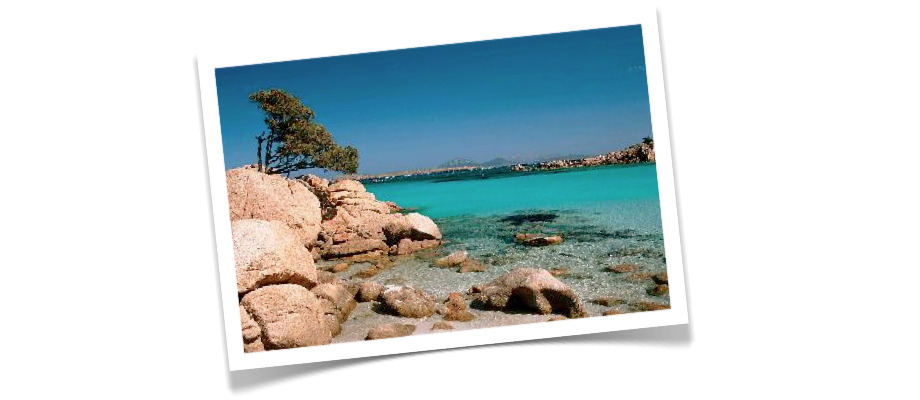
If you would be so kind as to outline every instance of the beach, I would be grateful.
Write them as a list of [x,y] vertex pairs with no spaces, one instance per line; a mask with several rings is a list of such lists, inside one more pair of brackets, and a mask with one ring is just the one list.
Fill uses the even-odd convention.
[[606,155],[547,163],[404,174],[385,179],[371,177],[363,182],[345,177],[329,180],[310,174],[292,178],[264,172],[257,166],[227,170],[227,180],[244,352],[270,350],[578,318],[614,318],[619,314],[670,309],[669,291],[653,145],[648,141]]
[[[474,285],[494,279],[516,268],[533,267],[557,270],[558,279],[570,287],[584,302],[589,315],[598,316],[610,311],[627,313],[643,302],[668,305],[668,297],[647,293],[655,284],[650,276],[667,271],[662,236],[655,164],[647,163],[637,165],[605,166],[526,174],[497,170],[484,174],[474,171],[444,179],[419,179],[399,182],[367,184],[366,188],[381,200],[390,201],[432,217],[445,237],[445,243],[438,248],[403,259],[368,280],[387,285],[412,285],[443,299],[451,292],[465,292]],[[415,334],[430,332],[431,320],[418,321],[375,312],[368,305],[357,308],[335,342],[357,340],[372,325],[389,322],[411,322],[420,324]],[[474,310],[477,320],[451,323],[456,330],[543,321],[552,316]],[[431,265],[435,258],[462,250],[485,265],[484,272],[463,273]],[[540,247],[522,246],[512,239],[517,232],[564,235],[565,241],[557,245]],[[370,267],[372,263],[353,263],[345,270],[334,273],[341,279],[347,279],[357,272]],[[613,273],[608,268],[623,264],[636,266],[635,272]],[[337,262],[325,261],[316,264],[319,269],[329,268]],[[604,306],[592,300],[608,299]]]

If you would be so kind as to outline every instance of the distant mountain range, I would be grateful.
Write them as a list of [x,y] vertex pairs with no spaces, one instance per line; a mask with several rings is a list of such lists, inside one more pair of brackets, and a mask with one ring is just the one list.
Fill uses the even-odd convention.
[[503,157],[498,157],[481,163],[467,158],[456,158],[446,161],[435,168],[448,168],[463,167],[467,166],[472,167],[492,167],[512,165],[528,163],[536,163],[564,159],[580,159],[588,157],[587,155],[577,154],[561,155],[556,154],[544,155],[529,159],[520,157],[509,158]]

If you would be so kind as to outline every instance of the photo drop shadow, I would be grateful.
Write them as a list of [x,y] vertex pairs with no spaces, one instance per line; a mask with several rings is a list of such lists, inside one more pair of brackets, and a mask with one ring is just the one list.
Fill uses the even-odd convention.
[[[515,346],[543,346],[547,345],[598,346],[616,344],[630,344],[650,346],[682,347],[689,346],[692,341],[692,331],[689,324],[680,325],[581,335],[565,337],[486,345],[473,347],[497,348]],[[336,371],[363,364],[370,364],[432,352],[464,351],[464,348],[455,348],[391,355],[387,355],[363,358],[264,368],[252,370],[228,372],[228,380],[230,389],[235,392],[249,391],[267,385],[292,379],[298,379]]]

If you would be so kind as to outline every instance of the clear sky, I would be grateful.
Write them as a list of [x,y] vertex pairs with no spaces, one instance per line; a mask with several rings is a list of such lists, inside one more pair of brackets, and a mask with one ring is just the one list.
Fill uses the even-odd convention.
[[315,111],[317,122],[325,125],[340,145],[353,145],[359,150],[359,173],[374,173],[434,167],[457,156],[481,162],[498,157],[532,157],[554,154],[599,154],[620,149],[652,134],[644,56],[640,25],[354,55],[216,69],[216,76],[226,168],[233,168],[256,162],[256,135],[264,129],[263,117],[256,104],[249,101],[247,95],[261,89],[281,88],[295,95]]

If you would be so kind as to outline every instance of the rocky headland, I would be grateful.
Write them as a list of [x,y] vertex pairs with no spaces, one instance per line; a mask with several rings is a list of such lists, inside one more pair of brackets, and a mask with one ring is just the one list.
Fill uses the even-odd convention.
[[512,166],[511,170],[520,172],[529,171],[555,170],[560,169],[622,164],[632,164],[650,162],[655,162],[654,142],[650,140],[646,140],[641,143],[632,145],[624,149],[597,156],[571,160],[565,159],[532,164],[519,164]]
[[[399,205],[379,200],[355,179],[331,181],[310,175],[292,179],[260,172],[256,168],[244,167],[226,171],[243,343],[246,352],[280,349],[361,340],[374,340],[421,334],[668,308],[667,276],[623,267],[599,272],[610,276],[627,275],[643,287],[641,299],[608,298],[586,302],[563,279],[569,278],[569,271],[556,265],[499,269],[463,250],[444,251],[447,242],[439,226],[428,216],[403,210]],[[557,247],[565,240],[564,235],[548,235],[520,232],[507,238],[521,248]],[[379,279],[398,267],[409,270],[399,278]],[[454,283],[446,289],[429,284],[447,279]],[[539,215],[527,217],[523,220],[546,219]],[[450,276],[465,277],[460,282]]]

